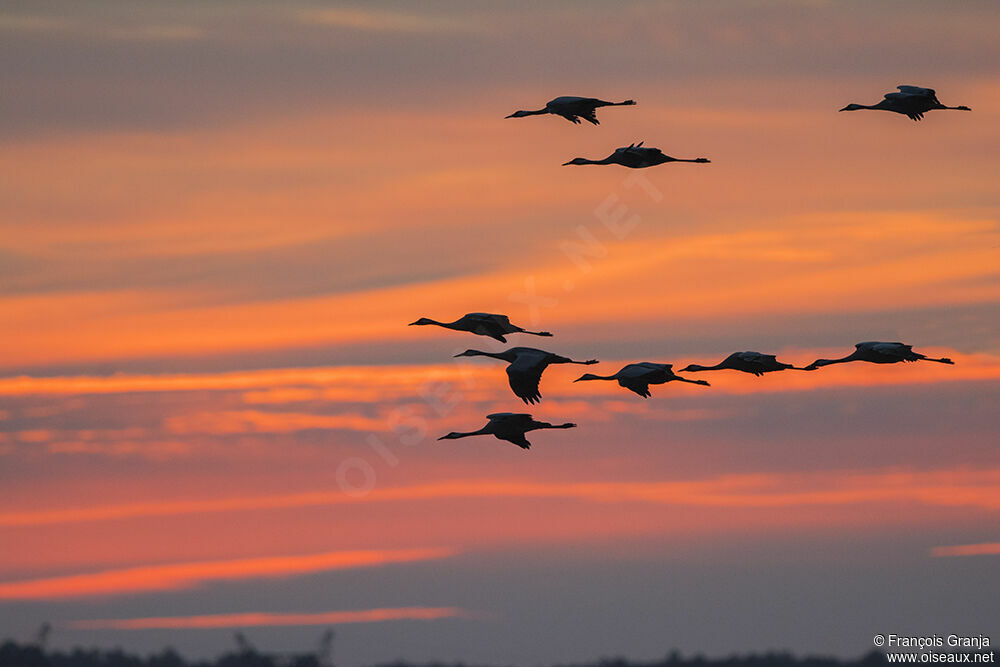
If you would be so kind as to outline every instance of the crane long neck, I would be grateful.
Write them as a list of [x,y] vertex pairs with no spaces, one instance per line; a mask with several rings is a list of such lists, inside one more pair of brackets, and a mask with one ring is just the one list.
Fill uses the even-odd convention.
[[855,352],[840,359],[819,359],[813,362],[812,366],[819,367],[842,363],[850,362],[857,359],[857,352]]
[[689,365],[687,368],[683,369],[686,372],[711,371],[714,370],[719,370],[727,367],[724,366],[725,362],[721,362],[713,366],[705,366],[694,364]]
[[473,436],[488,434],[489,432],[487,429],[488,425],[476,431],[468,432],[453,432],[446,436],[450,439],[455,439]]
[[582,376],[575,381],[603,380],[616,380],[618,375],[605,376],[601,376],[594,374],[589,373]]
[[484,356],[502,360],[507,361],[512,361],[506,353],[495,353],[476,350],[471,350],[464,356]]

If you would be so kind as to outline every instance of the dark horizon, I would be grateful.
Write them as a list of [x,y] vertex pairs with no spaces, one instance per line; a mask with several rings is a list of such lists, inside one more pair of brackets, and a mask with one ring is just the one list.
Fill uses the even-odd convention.
[[[234,650],[220,652],[216,658],[207,660],[188,660],[170,647],[140,655],[113,649],[82,647],[61,650],[43,648],[36,643],[0,639],[0,667],[335,667],[337,661],[323,650],[275,653],[255,648],[243,634],[236,637]],[[665,651],[662,659],[646,660],[633,660],[622,656],[602,657],[582,662],[554,662],[551,667],[875,667],[888,664],[884,652],[874,649],[855,658],[840,658],[832,656],[806,654],[798,655],[786,650],[775,650],[714,656],[700,653],[685,656],[677,649]],[[446,659],[429,662],[411,662],[400,660],[375,663],[369,667],[508,667],[497,663],[471,663]],[[992,654],[995,663],[997,651],[980,651]]]

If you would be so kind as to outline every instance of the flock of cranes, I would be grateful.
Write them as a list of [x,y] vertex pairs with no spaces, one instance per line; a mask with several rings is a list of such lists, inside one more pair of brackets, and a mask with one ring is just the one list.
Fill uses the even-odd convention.
[[[897,342],[868,341],[856,344],[853,352],[839,359],[817,359],[805,366],[800,367],[778,361],[775,356],[752,351],[735,352],[714,366],[688,364],[680,373],[726,370],[734,370],[758,376],[785,370],[814,371],[825,366],[856,361],[883,364],[921,361],[954,364],[949,358],[932,358],[913,351],[912,346]],[[597,360],[578,361],[540,349],[525,347],[513,347],[498,353],[469,349],[454,356],[486,356],[506,362],[509,385],[514,394],[528,405],[541,401],[540,385],[543,372],[551,364],[597,365]],[[707,381],[685,378],[674,372],[672,363],[631,362],[612,375],[584,374],[573,382],[600,380],[617,381],[620,386],[645,398],[652,396],[648,387],[675,381],[710,386]],[[566,429],[576,427],[574,423],[554,424],[534,420],[530,414],[505,412],[487,415],[488,423],[477,431],[449,433],[438,440],[455,439],[479,435],[491,435],[526,449],[531,448],[525,433],[543,429]],[[965,106],[948,107],[939,101],[933,89],[900,84],[898,91],[885,94],[883,100],[874,105],[849,104],[839,111],[852,111],[865,109],[891,111],[918,121],[930,110],[971,110]],[[511,323],[507,315],[488,313],[468,313],[452,322],[440,322],[423,316],[410,325],[431,325],[488,337],[504,344],[508,335],[517,334],[551,337],[551,332],[529,331]],[[505,118],[516,118],[547,114],[556,115],[576,124],[585,120],[597,126],[596,110],[603,107],[636,105],[634,101],[610,102],[594,98],[563,96],[551,100],[540,110],[518,110]],[[616,164],[630,168],[644,168],[671,162],[709,163],[707,158],[683,159],[667,156],[658,148],[646,147],[640,142],[616,150],[605,159],[574,158],[563,165],[601,165]]]

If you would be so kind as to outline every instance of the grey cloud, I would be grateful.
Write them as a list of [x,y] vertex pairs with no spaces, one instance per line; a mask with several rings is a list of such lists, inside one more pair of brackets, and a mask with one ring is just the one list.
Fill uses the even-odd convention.
[[83,246],[65,247],[44,257],[10,253],[11,263],[0,254],[0,275],[8,274],[0,286],[0,295],[20,295],[67,291],[114,290],[124,288],[204,288],[203,292],[193,291],[190,297],[198,303],[232,303],[335,294],[353,291],[384,288],[416,282],[432,281],[492,269],[495,261],[487,255],[436,254],[432,252],[413,252],[415,247],[434,247],[436,238],[443,242],[448,231],[416,227],[392,232],[396,243],[383,245],[377,236],[353,236],[249,251],[108,258]]
[[[273,6],[216,2],[195,13],[161,7],[153,22],[127,27],[138,35],[174,34],[175,38],[121,39],[108,30],[42,30],[47,20],[86,26],[119,23],[130,16],[119,3],[47,3],[21,19],[42,26],[31,30],[6,29],[0,50],[5,66],[0,82],[8,93],[0,118],[0,129],[10,139],[47,131],[177,127],[221,122],[261,114],[285,113],[305,105],[350,108],[390,104],[395,108],[414,108],[436,98],[457,105],[503,86],[552,86],[604,77],[619,84],[673,86],[713,78],[789,76],[866,79],[883,87],[896,85],[898,77],[920,75],[920,84],[992,71],[997,51],[994,30],[1000,11],[993,2],[964,3],[960,13],[948,2],[924,2],[920,13],[904,2],[818,4],[791,1],[751,3],[591,3],[564,13],[561,4],[513,7],[491,3],[436,2],[415,12],[412,5],[377,3],[338,6],[325,23],[300,20],[325,8],[308,3]],[[919,23],[934,20],[935,44],[928,46]]]

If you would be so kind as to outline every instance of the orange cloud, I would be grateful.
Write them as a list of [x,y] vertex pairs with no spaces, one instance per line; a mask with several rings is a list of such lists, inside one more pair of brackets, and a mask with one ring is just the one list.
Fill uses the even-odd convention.
[[[244,401],[250,404],[272,403],[276,404],[315,400],[368,402],[403,396],[418,396],[430,385],[443,382],[460,383],[461,390],[466,393],[477,388],[491,390],[506,385],[501,365],[455,361],[441,364],[384,366],[351,366],[275,369],[217,373],[186,374],[47,377],[18,376],[0,379],[0,395],[70,395],[211,390],[257,390],[244,392]],[[760,379],[729,372],[711,373],[712,390],[736,393],[767,391],[798,391],[819,387],[986,380],[1000,378],[1000,358],[987,354],[967,355],[944,349],[917,348],[932,354],[946,354],[956,361],[956,366],[945,368],[928,363],[900,364],[890,368],[858,363],[809,373],[789,372],[772,374]],[[618,394],[621,390],[615,383],[589,383],[585,391],[579,385],[547,386],[547,394],[579,398],[592,394]],[[797,349],[781,353],[797,363],[807,363],[818,357],[844,355],[852,349],[852,344],[838,349]],[[717,358],[704,358],[696,361],[714,363],[725,357],[730,351],[721,351]],[[601,359],[609,367],[626,364],[628,360]]]
[[385,428],[385,420],[365,417],[353,414],[337,415],[320,415],[304,413],[275,413],[247,410],[237,411],[207,412],[168,418],[165,423],[166,429],[173,434],[207,433],[216,434],[253,433],[286,433],[309,429],[346,429],[362,431],[381,430]]
[[96,442],[79,440],[59,440],[48,443],[46,447],[47,451],[57,454],[90,455],[99,455],[115,457],[132,457],[137,456],[151,460],[160,461],[189,456],[195,451],[191,442],[147,440],[139,441]]
[[993,555],[1000,555],[1000,541],[993,543],[984,543],[963,545],[943,546],[938,546],[931,549],[931,555],[937,557],[962,556]]
[[[613,321],[661,325],[700,318],[769,314],[850,312],[988,303],[1000,300],[1000,286],[991,280],[998,260],[996,222],[947,212],[889,212],[828,215],[806,214],[770,222],[770,229],[679,235],[657,231],[619,241],[594,218],[585,225],[596,239],[603,257],[581,255],[586,268],[559,249],[577,239],[578,223],[569,224],[563,236],[538,245],[537,256],[526,256],[517,264],[449,278],[314,297],[231,304],[221,291],[206,305],[204,288],[195,295],[178,288],[22,296],[0,299],[14,338],[0,336],[0,349],[18,350],[17,357],[0,358],[0,366],[145,356],[244,351],[337,343],[404,340],[415,335],[403,325],[421,313],[462,313],[474,302],[521,308],[510,298],[533,276],[541,296],[558,297],[558,308],[544,309],[546,328]],[[51,312],[60,312],[74,327],[52,326]],[[665,264],[671,266],[668,282],[649,281]]]
[[566,483],[482,479],[378,489],[361,498],[334,491],[320,491],[296,494],[203,500],[128,504],[0,514],[0,526],[30,526],[210,512],[226,512],[361,503],[407,502],[454,498],[556,498],[598,503],[632,502],[691,506],[756,508],[898,502],[950,507],[968,506],[991,510],[1000,509],[1000,469],[972,470],[948,470],[912,472],[871,472],[797,473],[734,475],[687,481]]
[[42,599],[126,594],[191,588],[208,582],[239,579],[285,577],[329,570],[376,566],[385,564],[443,558],[453,555],[454,550],[441,548],[341,551],[299,556],[270,557],[220,561],[206,561],[135,567],[92,573],[0,583],[0,600]]
[[[428,383],[452,378],[456,376],[469,381],[495,375],[494,368],[457,361],[444,364],[384,366],[350,366],[274,369],[216,373],[141,375],[118,374],[106,377],[95,376],[37,377],[23,376],[0,378],[0,395],[62,395],[211,390],[239,390],[260,388],[271,391],[279,387],[326,387],[321,397],[330,400],[372,400],[395,390],[395,395],[412,394]],[[266,393],[253,392],[249,402],[258,402]],[[369,391],[360,395],[356,392],[367,387]]]
[[457,607],[405,607],[401,608],[386,608],[352,611],[336,611],[316,613],[278,613],[256,612],[178,617],[157,617],[126,619],[101,619],[72,621],[70,627],[76,629],[105,629],[128,630],[153,629],[195,629],[270,626],[313,625],[336,625],[352,623],[367,623],[400,620],[435,620],[444,618],[467,617],[468,613]]

